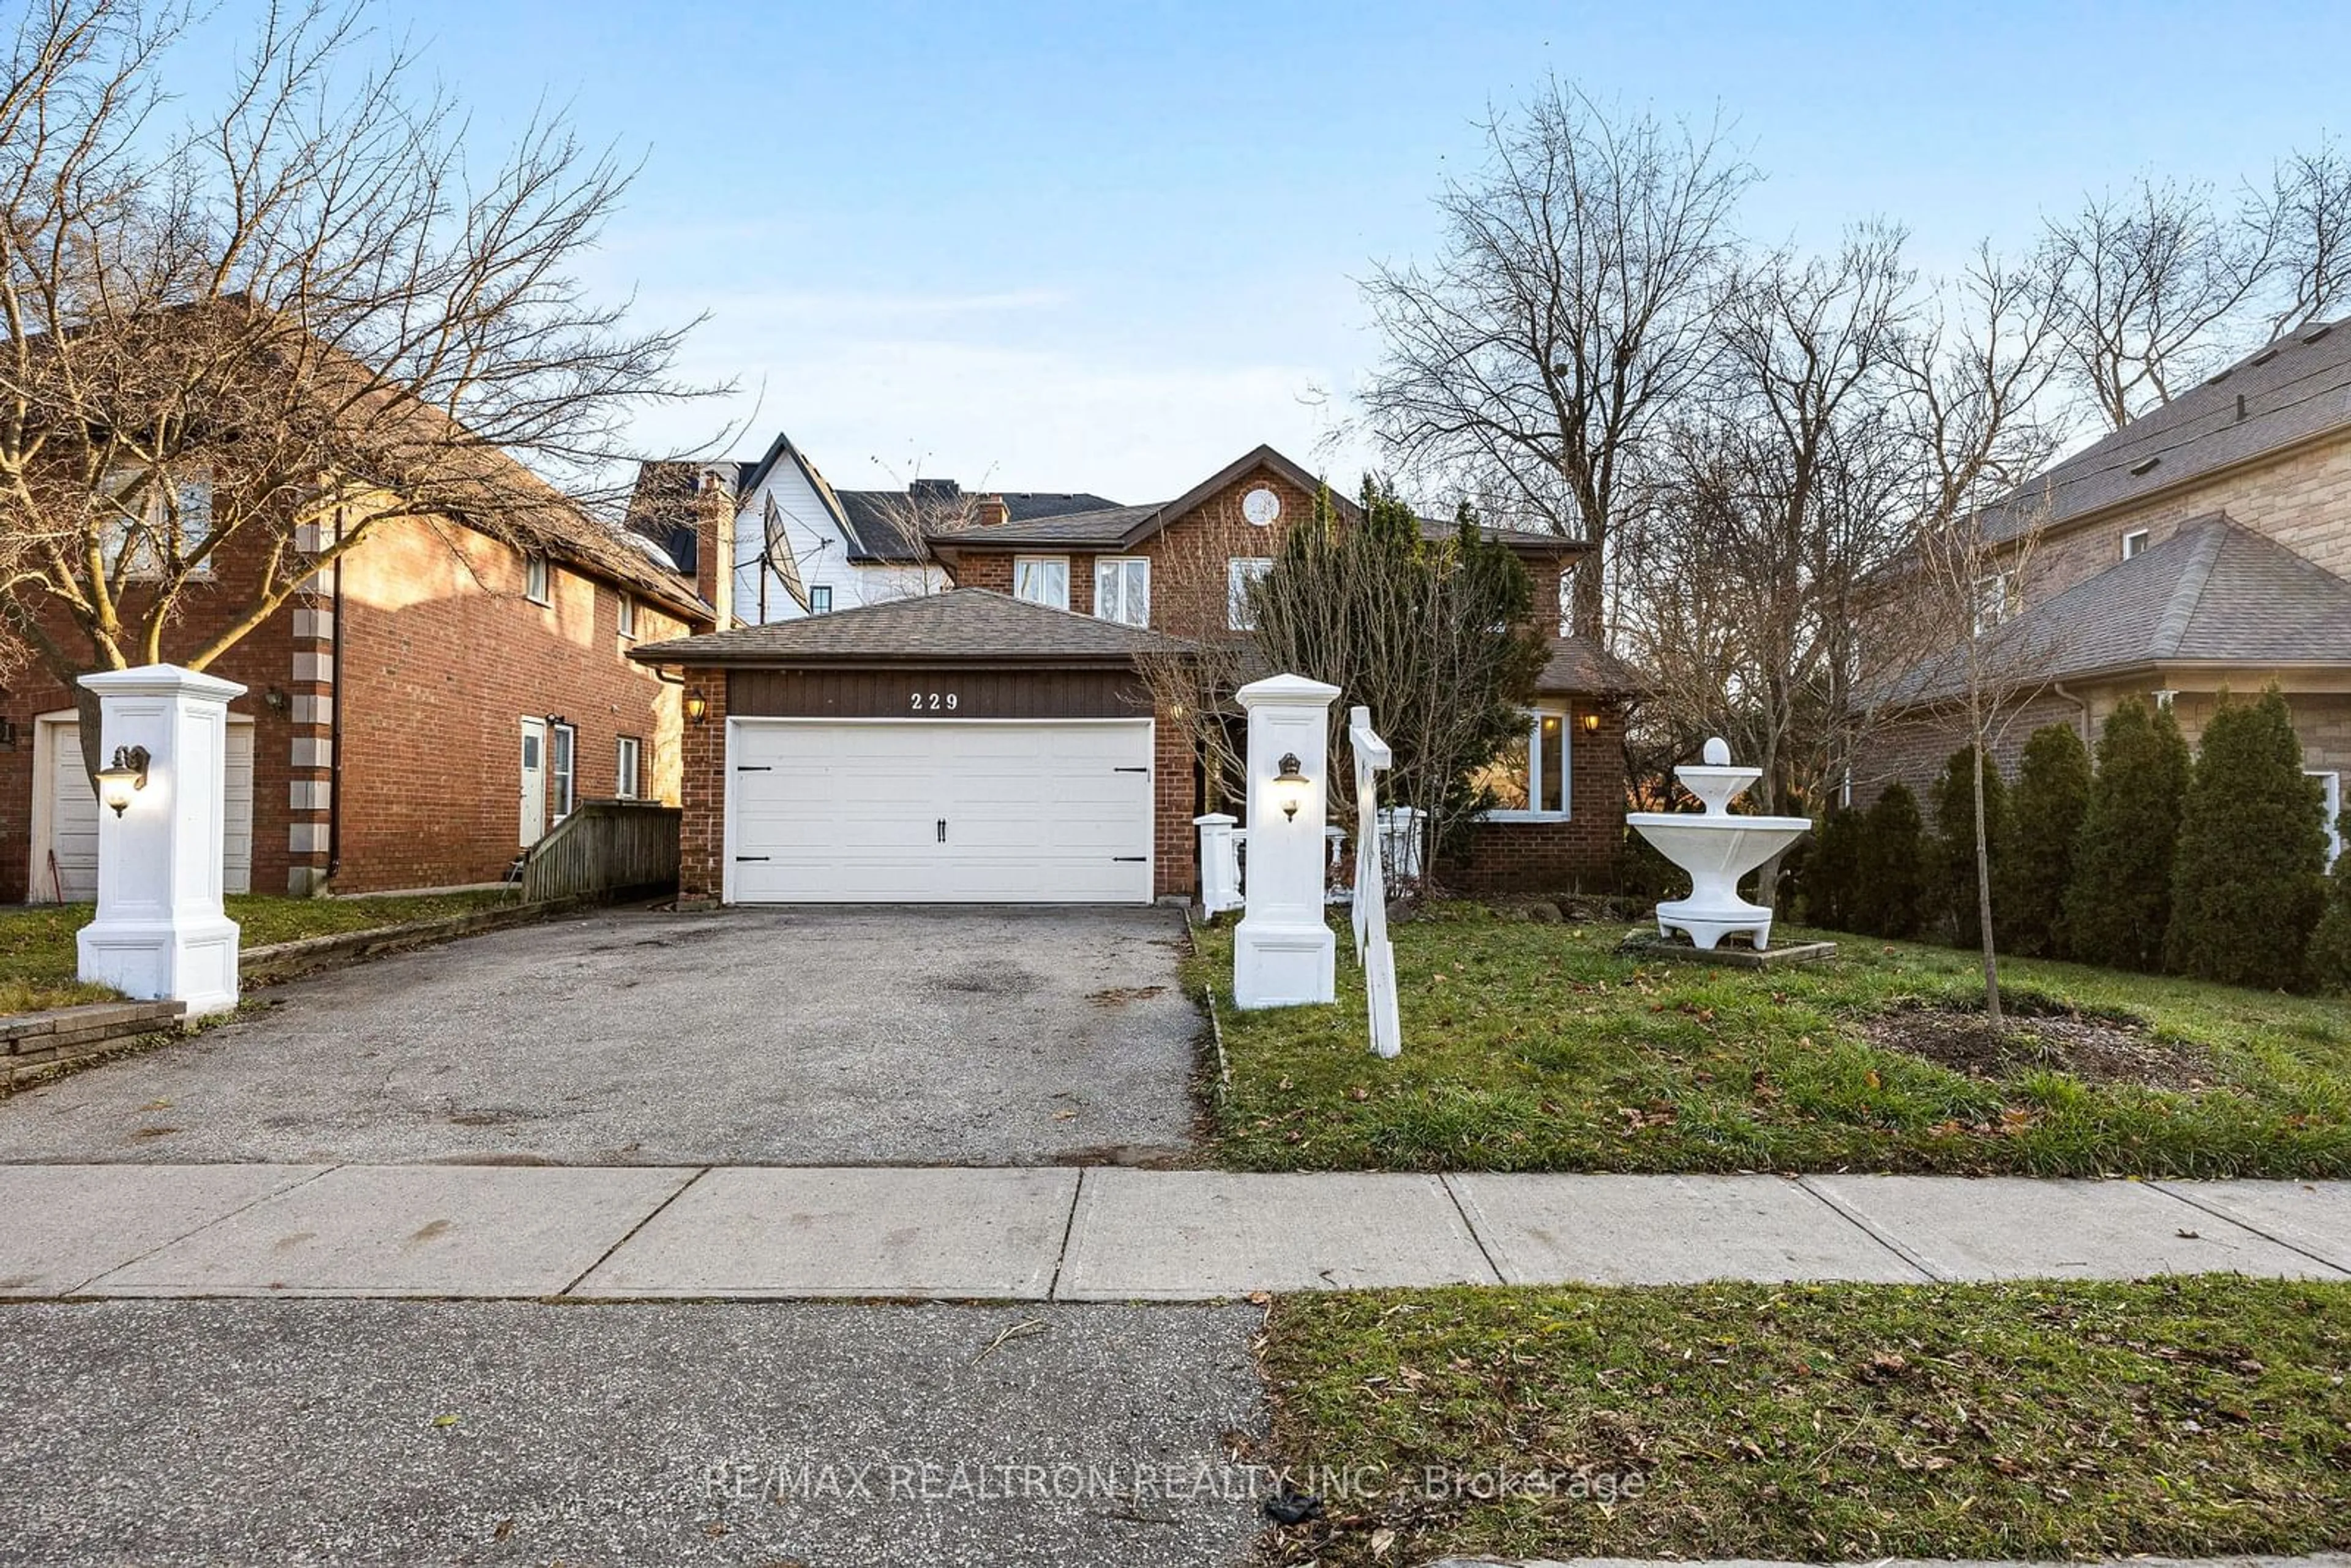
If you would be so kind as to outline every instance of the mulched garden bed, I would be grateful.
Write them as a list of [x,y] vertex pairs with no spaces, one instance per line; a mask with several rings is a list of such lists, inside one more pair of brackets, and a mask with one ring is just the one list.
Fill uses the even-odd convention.
[[2211,1089],[2221,1075],[2202,1047],[2158,1037],[2139,1020],[2066,1010],[2040,1011],[2030,999],[2022,999],[2004,1031],[1991,1029],[1981,1010],[1918,1006],[1897,1009],[1871,1017],[1861,1027],[1875,1043],[1911,1054],[1974,1078],[1997,1081],[2036,1070],[2062,1071],[2087,1082],[2126,1084],[2186,1092]]

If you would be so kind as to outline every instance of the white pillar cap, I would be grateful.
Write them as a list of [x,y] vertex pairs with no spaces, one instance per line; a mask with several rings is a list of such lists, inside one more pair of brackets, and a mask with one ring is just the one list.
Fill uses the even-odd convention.
[[1339,687],[1295,674],[1281,674],[1251,683],[1239,688],[1235,695],[1246,710],[1261,706],[1328,706],[1341,695]]
[[135,696],[184,695],[214,698],[225,702],[245,694],[246,686],[205,674],[168,664],[159,664],[123,670],[101,671],[79,677],[79,685],[101,695]]

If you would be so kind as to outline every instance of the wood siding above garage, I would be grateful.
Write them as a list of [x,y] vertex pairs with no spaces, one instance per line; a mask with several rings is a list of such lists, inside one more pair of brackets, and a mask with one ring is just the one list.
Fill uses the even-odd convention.
[[962,666],[870,669],[736,670],[727,673],[726,713],[741,717],[1043,719],[1148,717],[1153,710],[1137,677],[1126,671],[1042,668],[979,668]]

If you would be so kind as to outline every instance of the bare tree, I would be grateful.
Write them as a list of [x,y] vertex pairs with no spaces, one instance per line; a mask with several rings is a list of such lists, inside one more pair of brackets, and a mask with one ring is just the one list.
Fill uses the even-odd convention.
[[2037,412],[2060,361],[2063,304],[2035,268],[2007,268],[1981,251],[1925,329],[1909,339],[1899,360],[1909,434],[1917,458],[1915,538],[1899,611],[1946,631],[1952,652],[1918,674],[1934,685],[1956,690],[1958,711],[1975,759],[1974,839],[1978,909],[1989,1022],[2004,1028],[1992,903],[1984,774],[2009,723],[2045,682],[2060,648],[2007,632],[2048,510],[2025,483],[2050,456],[2054,438]]
[[34,0],[0,65],[0,538],[5,543],[6,633],[69,687],[84,671],[159,660],[190,601],[204,598],[208,634],[172,656],[203,669],[389,518],[409,517],[513,539],[599,537],[579,508],[598,499],[623,505],[622,423],[645,402],[692,395],[669,375],[681,332],[628,329],[622,306],[596,301],[569,271],[623,196],[631,172],[542,117],[485,168],[463,120],[446,100],[412,91],[413,59],[371,40],[365,5],[318,0],[266,13],[221,103],[170,126],[160,86],[187,33],[170,0]]
[[2117,429],[2196,380],[2229,351],[2247,307],[2264,287],[2273,267],[2276,240],[2266,222],[2238,222],[2217,207],[2208,188],[2143,177],[2124,193],[2088,197],[2074,216],[2044,225],[2044,270],[2053,287],[2066,377],[2109,429]]
[[1496,523],[1552,528],[1593,547],[1574,582],[1573,628],[1585,635],[1606,634],[1605,588],[1614,531],[1630,506],[1646,442],[1705,373],[1717,346],[1709,319],[1731,256],[1733,210],[1755,172],[1725,146],[1720,127],[1668,126],[1648,113],[1611,114],[1578,89],[1552,80],[1517,112],[1496,115],[1485,127],[1488,160],[1478,175],[1447,183],[1437,200],[1446,226],[1443,251],[1426,266],[1380,267],[1364,287],[1384,341],[1384,359],[1363,392],[1367,413],[1383,448],[1405,470],[1451,479],[1462,495],[1483,497]]
[[[1651,713],[1676,732],[1677,750],[1719,733],[1765,770],[1765,805],[1815,810],[1844,772],[1866,710],[1855,705],[1865,654],[1878,664],[1926,650],[1860,630],[1869,583],[1907,549],[1916,455],[1898,420],[1902,335],[1917,308],[1898,230],[1871,225],[1853,232],[1836,256],[1802,264],[1773,256],[1740,279],[1721,312],[1725,341],[1708,406],[1679,425],[1667,449],[1656,498],[1626,532],[1619,566],[1626,586],[1624,642],[1652,685]],[[1768,899],[1775,867],[1766,867],[1761,883]]]
[[2343,308],[2351,287],[2351,165],[2334,139],[2323,137],[2314,152],[2292,153],[2273,170],[2268,190],[2248,192],[2248,222],[2256,231],[2274,235],[2273,308],[2269,324],[2273,338],[2321,320]]

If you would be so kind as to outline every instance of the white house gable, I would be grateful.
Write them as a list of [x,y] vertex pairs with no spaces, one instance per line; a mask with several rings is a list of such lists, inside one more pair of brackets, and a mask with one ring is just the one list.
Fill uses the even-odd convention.
[[810,476],[814,473],[780,437],[753,487],[739,497],[735,523],[735,614],[747,624],[782,622],[829,610],[838,611],[938,591],[949,585],[945,572],[935,565],[852,562],[853,543],[831,500]]

